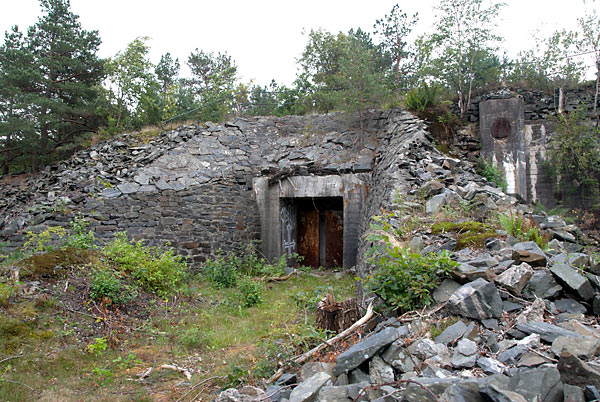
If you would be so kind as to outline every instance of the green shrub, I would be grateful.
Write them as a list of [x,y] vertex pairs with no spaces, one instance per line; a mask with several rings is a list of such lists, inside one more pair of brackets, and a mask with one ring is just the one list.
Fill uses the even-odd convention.
[[428,106],[437,104],[439,100],[439,95],[440,89],[439,85],[434,83],[430,85],[423,83],[420,86],[409,91],[405,96],[404,105],[407,109],[417,111],[423,112]]
[[544,248],[546,246],[547,242],[534,224],[533,224],[522,215],[520,214],[514,214],[512,211],[508,214],[499,214],[498,216],[502,229],[518,240],[523,241],[534,241],[540,248]]
[[92,230],[85,231],[89,224],[84,218],[80,217],[75,217],[71,222],[72,229],[72,233],[67,237],[66,241],[66,245],[73,248],[90,249],[95,248],[94,244],[95,236]]
[[49,252],[62,245],[62,241],[66,234],[65,228],[58,226],[50,226],[40,233],[34,233],[29,230],[26,234],[28,239],[23,246],[23,249],[33,252]]
[[187,266],[182,260],[181,256],[176,256],[172,248],[163,249],[158,247],[145,246],[141,241],[135,242],[129,241],[125,233],[117,233],[112,241],[103,248],[102,253],[109,258],[121,269],[127,272],[143,287],[158,294],[159,295],[165,297],[174,291],[177,285],[183,277]]
[[121,304],[136,297],[137,297],[137,291],[122,283],[122,274],[110,267],[96,267],[91,270],[90,298],[97,300],[101,300],[105,298],[109,299],[113,304]]
[[238,287],[240,298],[241,303],[243,307],[251,307],[262,303],[263,299],[262,294],[264,290],[262,283],[254,280],[249,277],[243,277],[238,283]]
[[221,289],[235,287],[239,278],[240,274],[239,272],[241,264],[240,258],[236,255],[232,253],[225,255],[222,250],[218,250],[216,254],[212,259],[208,259],[205,263],[202,272],[206,277],[214,288]]
[[211,330],[194,327],[184,331],[180,334],[179,339],[180,343],[186,347],[192,349],[200,349],[204,347],[209,347],[213,344],[212,338],[214,334]]
[[485,159],[480,157],[477,161],[475,168],[476,172],[480,175],[484,177],[490,182],[494,184],[495,186],[501,188],[505,193],[507,189],[507,184],[505,180],[501,170]]
[[375,266],[375,270],[365,281],[367,291],[373,292],[383,299],[388,307],[397,311],[406,311],[414,309],[422,305],[429,305],[432,301],[431,293],[441,282],[442,278],[448,275],[457,264],[456,262],[451,260],[447,251],[437,254],[432,254],[425,256],[412,252],[408,249],[393,246],[384,240],[373,250],[370,260]]

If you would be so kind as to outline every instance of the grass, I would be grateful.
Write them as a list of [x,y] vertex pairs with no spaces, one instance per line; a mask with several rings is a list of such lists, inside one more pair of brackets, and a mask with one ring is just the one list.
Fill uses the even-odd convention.
[[[178,371],[159,368],[164,364],[173,364],[193,370],[192,385],[216,375],[223,377],[197,389],[205,400],[213,400],[218,390],[240,380],[251,383],[273,372],[278,363],[320,342],[323,334],[313,328],[314,314],[311,305],[328,289],[333,289],[337,299],[355,296],[355,281],[350,275],[337,280],[331,273],[301,273],[286,281],[267,284],[262,304],[249,308],[240,307],[236,289],[215,290],[200,277],[189,278],[176,296],[166,302],[159,298],[149,300],[146,316],[124,318],[126,313],[102,316],[95,308],[102,308],[87,301],[80,313],[64,307],[67,294],[81,291],[66,282],[73,279],[70,274],[42,283],[42,289],[27,297],[17,296],[12,298],[6,307],[0,307],[0,360],[13,356],[20,356],[0,363],[0,400],[22,401],[39,400],[52,401],[57,400],[126,401],[177,400],[190,389],[187,379]],[[88,347],[98,337],[106,337],[108,348],[96,354],[90,353]],[[141,381],[139,375],[151,367],[153,372]],[[187,401],[198,395],[194,392],[182,400]],[[109,320],[113,328],[107,332]]]

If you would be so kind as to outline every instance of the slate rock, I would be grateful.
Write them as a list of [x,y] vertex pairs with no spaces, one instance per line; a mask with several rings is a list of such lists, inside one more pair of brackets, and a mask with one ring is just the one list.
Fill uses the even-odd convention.
[[477,360],[478,355],[477,354],[478,349],[476,343],[468,339],[461,339],[458,344],[454,351],[451,361],[452,365],[456,368],[469,368],[474,366]]
[[368,373],[359,368],[358,368],[351,370],[348,374],[348,380],[350,384],[353,384],[365,382],[371,383],[372,381]]
[[495,282],[506,289],[513,294],[519,296],[527,283],[534,273],[532,267],[524,261],[522,264],[510,267],[505,271],[495,278]]
[[578,386],[583,386],[592,385],[596,387],[600,386],[600,372],[593,368],[577,357],[565,351],[560,357],[557,368],[560,372],[562,383]]
[[439,335],[435,338],[435,342],[442,344],[447,345],[456,341],[463,336],[467,329],[467,325],[463,321],[459,320],[454,324],[448,327]]
[[596,401],[600,400],[600,393],[596,387],[592,385],[589,385],[585,387],[584,392],[584,397],[586,401]]
[[554,263],[558,263],[567,264],[573,267],[580,268],[584,268],[590,266],[590,256],[584,253],[560,253],[552,257],[551,261]]
[[560,299],[554,301],[554,305],[559,313],[581,314],[585,314],[587,312],[587,308],[580,303],[572,299]]
[[348,386],[324,386],[319,392],[316,401],[323,402],[349,402],[353,400],[348,395]]
[[443,303],[447,302],[454,292],[462,286],[460,284],[450,279],[446,279],[433,291],[433,297],[436,303]]
[[445,390],[442,394],[439,399],[444,401],[461,402],[482,402],[484,401],[479,391],[478,383],[470,382],[463,383],[453,384]]
[[562,288],[556,281],[550,271],[546,270],[541,270],[536,272],[535,272],[529,280],[523,291],[524,295],[531,298],[535,297],[543,299],[553,299],[557,297],[562,290]]
[[552,343],[552,351],[555,355],[560,357],[564,351],[580,358],[588,360],[597,355],[600,350],[600,339],[591,337],[580,337],[576,338],[563,336],[558,336]]
[[334,376],[337,376],[359,366],[360,364],[369,359],[382,349],[397,340],[400,333],[397,328],[389,327],[368,337],[364,340],[352,346],[347,350],[338,356],[336,361],[336,365],[334,369]]
[[452,276],[457,280],[463,283],[473,281],[479,278],[482,278],[488,280],[492,279],[493,274],[488,267],[477,267],[464,262],[459,264],[452,270]]
[[319,372],[324,372],[329,374],[333,377],[333,364],[324,362],[308,362],[302,366],[300,377],[302,381],[307,379],[311,377]]
[[588,301],[593,299],[595,294],[591,285],[585,276],[582,275],[568,265],[566,264],[557,263],[551,266],[550,270],[561,284],[573,292],[584,300]]
[[309,402],[316,401],[316,398],[319,392],[324,386],[332,384],[332,376],[324,372],[319,372],[302,382],[295,388],[293,390],[290,395],[290,402]]
[[412,357],[408,352],[403,346],[404,342],[396,341],[389,346],[381,355],[384,361],[391,365],[395,369],[403,373],[413,371],[415,368],[415,363],[412,358]]
[[545,266],[547,261],[547,258],[545,254],[536,243],[532,241],[524,242],[517,243],[513,246],[513,250],[512,259],[518,262],[525,262],[534,267]]
[[503,311],[502,301],[498,291],[492,283],[480,278],[464,285],[453,294],[448,301],[447,308],[452,312],[467,317],[481,320],[500,317]]
[[541,339],[547,342],[551,343],[560,336],[563,336],[575,338],[583,338],[580,334],[560,327],[546,322],[526,322],[528,323],[517,324],[517,329],[525,333],[530,334],[536,334],[540,335]]
[[600,295],[595,295],[594,300],[593,298],[592,308],[593,314],[598,315],[600,315]]
[[377,384],[383,384],[395,381],[394,380],[394,371],[392,367],[385,362],[382,358],[378,356],[374,356],[369,362],[369,375],[373,381]]
[[506,371],[508,367],[503,363],[495,359],[487,357],[482,357],[477,360],[477,366],[481,368],[484,372],[489,375],[498,374],[502,374]]
[[[495,399],[494,395],[500,394],[506,396],[506,392],[513,392],[522,396],[527,401],[532,401],[537,400],[541,402],[563,402],[563,385],[559,371],[553,367],[543,367],[541,368],[528,368],[515,370],[510,377],[500,374],[490,376],[484,382],[480,388],[481,393],[493,401],[507,400],[505,399]],[[509,398],[508,400],[514,400]]]

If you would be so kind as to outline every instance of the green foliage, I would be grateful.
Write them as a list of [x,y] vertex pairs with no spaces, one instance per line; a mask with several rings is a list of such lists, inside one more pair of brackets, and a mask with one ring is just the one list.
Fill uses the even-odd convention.
[[94,380],[97,386],[105,386],[111,383],[114,379],[114,374],[111,369],[105,368],[95,367],[91,369],[94,376]]
[[39,234],[28,231],[27,234],[28,239],[23,246],[24,249],[34,252],[48,252],[53,250],[58,247],[62,240],[65,236],[66,232],[64,228],[59,226],[50,226]]
[[151,291],[155,292],[159,295],[165,297],[174,292],[178,284],[183,278],[187,265],[182,260],[182,256],[175,256],[173,248],[162,249],[158,247],[145,246],[142,241],[134,242],[130,241],[125,233],[121,232],[116,234],[114,239],[102,249],[102,253],[106,256],[121,269],[127,272],[142,286]]
[[18,284],[11,280],[0,276],[0,306],[7,307],[11,299],[15,297],[18,289]]
[[486,179],[497,187],[501,188],[505,192],[507,189],[507,184],[504,178],[502,171],[492,163],[481,157],[477,161],[475,168],[476,172],[480,175],[486,178]]
[[554,172],[558,177],[559,186],[565,189],[572,188],[586,198],[590,199],[593,205],[600,195],[600,129],[592,125],[590,121],[586,121],[586,105],[580,105],[576,111],[568,115],[560,115],[556,118],[557,124],[557,133],[552,140],[549,156]]
[[91,230],[86,231],[86,229],[89,225],[88,221],[81,217],[74,217],[71,223],[72,229],[72,233],[67,237],[66,241],[66,245],[70,247],[82,249],[91,249],[95,248],[94,242],[95,238],[94,232]]
[[204,265],[202,272],[207,278],[213,287],[217,289],[231,288],[236,286],[240,275],[239,271],[241,264],[240,257],[233,253],[225,255],[222,250],[218,250],[215,256],[207,260]]
[[216,335],[209,328],[205,328],[193,327],[182,332],[179,336],[179,341],[186,347],[190,349],[199,349],[208,347],[210,348],[213,343],[212,338]]
[[411,252],[409,249],[392,246],[385,237],[377,236],[379,241],[371,251],[370,262],[374,264],[375,270],[365,281],[365,286],[367,290],[376,294],[383,299],[388,307],[399,312],[411,310],[423,305],[428,305],[433,301],[431,293],[441,282],[442,278],[448,275],[457,264],[455,261],[451,260],[447,251],[427,256]]
[[252,279],[248,277],[243,277],[238,283],[238,287],[240,298],[241,303],[243,307],[252,307],[258,304],[260,304],[264,301],[262,295],[264,291],[263,285],[259,282]]
[[96,337],[93,342],[88,345],[86,349],[88,352],[98,357],[102,355],[106,350],[108,346],[107,339],[108,338],[102,337]]
[[536,226],[531,221],[526,219],[522,214],[515,214],[511,211],[507,214],[499,214],[498,216],[502,229],[509,233],[513,237],[521,241],[534,241],[540,248],[544,248],[547,242],[543,237]]
[[295,293],[290,296],[294,301],[297,306],[306,311],[315,311],[317,303],[325,297],[327,293],[333,293],[333,288],[330,286],[319,286],[312,291],[314,292],[307,292],[302,290]]
[[424,82],[417,87],[410,90],[405,96],[404,105],[407,109],[422,112],[429,106],[437,104],[439,100],[440,87],[437,83],[428,84]]
[[123,274],[112,268],[107,266],[102,266],[98,267],[93,267],[90,272],[91,283],[90,284],[90,298],[101,301],[105,298],[116,304],[123,304],[137,296],[137,290],[124,284],[122,280],[123,278]]
[[486,240],[497,236],[497,234],[492,226],[478,222],[469,221],[461,223],[443,222],[436,223],[432,227],[432,233],[437,234],[448,232],[454,232],[458,233],[456,240],[456,249],[459,250],[469,247],[476,248],[484,248]]
[[129,352],[125,358],[124,358],[120,356],[112,361],[112,362],[117,364],[117,367],[121,370],[122,370],[133,367],[137,364],[139,364],[143,363],[143,362],[136,358],[136,354],[132,352]]

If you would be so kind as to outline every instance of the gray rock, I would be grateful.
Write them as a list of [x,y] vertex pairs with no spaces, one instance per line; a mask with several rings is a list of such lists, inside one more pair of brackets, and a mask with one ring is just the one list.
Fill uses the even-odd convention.
[[577,333],[546,322],[527,322],[529,323],[517,324],[517,328],[518,330],[528,334],[536,334],[540,335],[541,339],[547,342],[551,343],[560,336],[575,338],[582,338],[582,335]]
[[438,303],[444,303],[448,301],[451,296],[455,291],[461,287],[460,284],[450,279],[446,279],[434,290],[433,295],[434,300]]
[[525,286],[534,273],[530,265],[526,263],[522,263],[522,264],[510,267],[496,278],[495,282],[506,289],[514,295],[520,295]]
[[572,299],[560,299],[554,301],[555,307],[559,313],[582,314],[586,314],[587,310],[582,304]]
[[534,273],[523,290],[523,294],[531,298],[535,297],[543,299],[555,299],[562,290],[562,288],[555,280],[553,275],[547,270],[541,270]]
[[101,197],[110,199],[113,198],[117,198],[122,195],[122,192],[117,189],[111,188],[105,188],[100,194]]
[[501,374],[491,376],[486,379],[480,388],[483,395],[493,401],[516,401],[520,399],[498,399],[497,395],[499,391],[501,395],[513,392],[522,396],[525,401],[532,401],[537,400],[541,402],[563,402],[563,387],[560,374],[556,368],[550,367],[543,368],[525,369],[520,369],[513,372],[511,378]]
[[451,360],[452,365],[456,368],[468,368],[473,367],[476,363],[478,357],[477,352],[477,344],[472,341],[468,339],[462,339],[458,344],[455,350]]
[[561,217],[557,216],[548,216],[544,221],[540,223],[540,228],[544,229],[546,228],[550,229],[561,228],[566,226],[566,223]]
[[480,278],[474,281],[464,285],[453,294],[448,301],[447,308],[452,312],[471,318],[480,319],[478,320],[501,317],[503,309],[502,301],[498,291],[492,283]]
[[134,193],[138,191],[140,186],[134,183],[125,182],[123,183],[118,185],[117,188],[120,191],[124,194],[130,194]]
[[526,262],[532,266],[546,266],[547,258],[545,254],[539,247],[536,243],[532,241],[522,242],[518,243],[513,246],[513,252],[512,259],[518,262]]
[[463,336],[467,329],[467,325],[460,320],[454,324],[448,327],[439,335],[435,338],[435,342],[447,345],[456,341]]
[[597,355],[600,349],[600,339],[591,337],[578,337],[576,338],[564,336],[559,336],[553,341],[551,350],[556,356],[560,357],[563,352],[567,352],[579,358],[588,360]]
[[334,375],[337,376],[359,366],[363,362],[369,359],[382,349],[395,341],[399,336],[399,332],[397,328],[388,327],[383,330],[368,337],[364,340],[352,346],[347,350],[338,356],[336,361],[336,365],[334,369]]
[[310,362],[303,365],[301,370],[300,377],[302,381],[307,379],[320,372],[324,372],[329,374],[329,375],[333,376],[333,369],[334,365],[330,363],[320,362]]
[[600,393],[596,387],[592,385],[589,385],[585,387],[584,392],[584,396],[586,401],[599,401],[600,399]]
[[597,387],[600,386],[600,372],[587,364],[575,356],[565,351],[560,357],[557,368],[560,373],[562,382],[576,386],[585,386],[592,385]]
[[316,398],[319,392],[324,386],[332,384],[332,377],[327,373],[323,372],[319,372],[301,383],[293,390],[290,396],[290,402],[309,402],[316,401]]
[[440,395],[440,400],[446,401],[459,402],[481,402],[485,401],[482,398],[477,384],[473,382],[467,382],[460,384],[453,384],[445,390],[441,396]]
[[391,345],[390,345],[382,355],[382,358],[395,369],[402,373],[409,372],[414,370],[416,365],[412,358],[412,357],[404,347],[395,346],[397,342],[395,342]]
[[369,375],[361,369],[357,368],[352,370],[348,373],[348,380],[350,384],[362,383],[363,382],[371,383],[372,381]]
[[446,195],[444,192],[443,194],[439,194],[435,195],[426,202],[426,212],[429,214],[435,214],[441,211],[442,206],[446,205],[447,199],[446,200]]
[[441,344],[436,343],[430,339],[424,338],[426,339],[420,339],[412,343],[408,348],[408,352],[419,359],[423,360],[442,354],[448,354],[448,350],[446,346]]
[[392,367],[386,363],[383,359],[378,356],[374,356],[369,362],[369,375],[373,381],[377,384],[382,384],[389,383],[394,381],[394,371]]
[[319,392],[316,401],[323,402],[348,402],[353,400],[348,395],[348,386],[324,386]]
[[487,357],[482,357],[477,360],[477,366],[481,368],[484,372],[489,375],[498,374],[502,374],[509,368],[505,364],[495,359]]
[[577,272],[577,271],[566,264],[558,264],[551,265],[550,270],[555,276],[558,281],[570,290],[574,292],[584,300],[592,300],[594,296],[594,292],[592,287],[587,278]]
[[[580,387],[574,386],[567,384],[563,384],[564,400],[566,402],[585,402],[586,400],[584,396],[584,391]],[[592,400],[594,399],[589,399]]]
[[580,268],[587,268],[590,264],[590,258],[587,254],[574,252],[576,253],[562,253],[558,254],[551,258],[552,263],[556,263],[567,264],[573,267]]
[[527,349],[525,345],[516,345],[504,351],[499,354],[496,358],[501,362],[510,365],[516,365],[518,361]]
[[490,267],[477,267],[464,262],[460,263],[453,269],[452,274],[454,278],[463,283],[473,281],[479,278],[490,280],[493,276],[489,268]]

